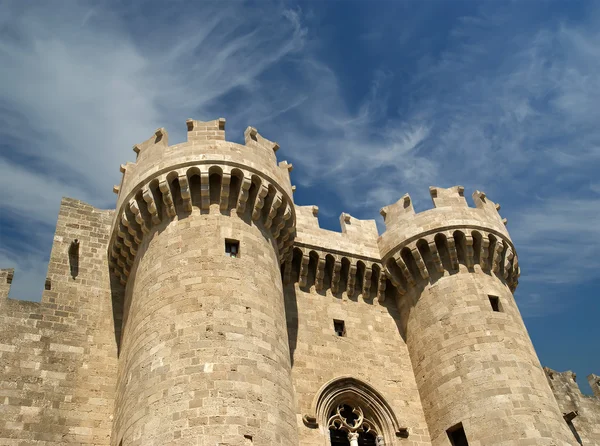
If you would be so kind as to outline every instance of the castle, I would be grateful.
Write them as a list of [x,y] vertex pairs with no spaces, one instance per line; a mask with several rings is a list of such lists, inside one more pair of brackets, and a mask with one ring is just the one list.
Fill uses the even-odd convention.
[[386,230],[380,237],[374,220],[360,220],[342,213],[340,233],[319,228],[317,206],[295,206],[290,178],[291,164],[276,159],[277,146],[249,126],[243,145],[225,141],[225,119],[206,122],[187,120],[188,141],[170,147],[163,127],[135,149],[137,161],[123,165],[115,210],[101,210],[71,198],[62,199],[43,297],[40,303],[8,299],[13,269],[0,271],[0,445],[52,445],[343,446],[389,446],[600,445],[600,376],[587,377],[596,396],[581,395],[572,373],[542,369],[513,297],[520,273],[517,254],[497,206],[482,191],[473,193],[474,207],[468,207],[462,187],[430,188],[434,208],[417,214],[408,195],[382,209]]

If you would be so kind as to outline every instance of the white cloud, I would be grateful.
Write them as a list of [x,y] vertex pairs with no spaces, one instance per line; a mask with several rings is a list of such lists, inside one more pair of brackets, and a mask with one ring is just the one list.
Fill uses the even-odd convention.
[[[146,3],[133,3],[132,10],[112,11],[79,3],[57,7],[38,4],[23,11],[6,3],[0,6],[0,24],[7,34],[0,42],[0,58],[7,62],[0,73],[0,138],[16,148],[19,153],[0,152],[0,185],[6,190],[0,206],[16,219],[26,213],[32,221],[53,225],[60,195],[74,196],[101,207],[112,206],[111,185],[119,181],[118,165],[132,159],[131,144],[147,138],[156,127],[167,127],[173,141],[184,139],[185,118],[211,119],[226,116],[229,139],[238,139],[247,124],[282,144],[281,154],[295,163],[294,180],[302,187],[320,187],[324,192],[314,199],[321,200],[330,193],[341,199],[339,209],[361,218],[377,218],[379,208],[410,192],[419,210],[429,202],[428,186],[464,185],[468,191],[485,190],[492,200],[502,203],[523,264],[522,283],[545,283],[550,278],[576,282],[586,275],[576,265],[583,259],[595,265],[591,250],[598,249],[597,234],[590,234],[596,213],[598,186],[595,176],[600,164],[600,132],[597,128],[597,105],[600,99],[600,35],[593,26],[549,23],[537,27],[515,22],[515,15],[483,9],[480,15],[465,18],[454,26],[441,53],[426,52],[410,66],[386,64],[376,68],[347,64],[371,77],[362,97],[346,87],[342,73],[326,60],[328,42],[315,40],[300,11],[284,10],[275,4],[255,10],[238,3],[204,3],[182,14],[184,3],[168,3],[156,17],[147,15]],[[399,26],[390,16],[376,34],[364,33],[366,43],[389,39],[397,44],[396,55],[411,54],[433,45],[415,35],[422,28],[411,22],[412,35],[394,33]],[[7,252],[2,262],[18,258],[15,252]],[[319,202],[324,216],[332,211]],[[585,193],[595,196],[595,201],[586,200]],[[49,246],[50,230],[44,239]]]
[[[173,14],[179,5],[161,6],[160,14],[174,18],[164,23],[142,26],[143,34],[132,33],[141,24],[125,23],[120,17],[133,11],[114,11],[97,6],[91,8],[84,2],[71,3],[51,2],[20,7],[17,3],[0,5],[0,57],[3,67],[0,73],[0,140],[5,142],[0,155],[0,187],[4,188],[0,201],[3,221],[1,267],[18,263],[11,295],[33,298],[29,284],[37,282],[39,290],[43,285],[51,239],[61,195],[72,196],[100,207],[113,206],[112,185],[120,181],[119,165],[133,158],[132,145],[146,138],[157,127],[172,127],[173,139],[184,138],[185,118],[214,119],[212,102],[215,98],[238,91],[240,108],[252,108],[259,75],[282,58],[302,48],[304,36],[297,13],[273,6],[268,14],[253,8],[236,8],[234,4],[204,4],[193,12],[203,15],[202,21],[189,14]],[[47,223],[39,243],[48,253],[41,249],[24,256],[7,243],[8,236],[28,237],[32,224]],[[8,234],[7,227],[17,227],[17,233]],[[132,8],[143,7],[133,3]]]

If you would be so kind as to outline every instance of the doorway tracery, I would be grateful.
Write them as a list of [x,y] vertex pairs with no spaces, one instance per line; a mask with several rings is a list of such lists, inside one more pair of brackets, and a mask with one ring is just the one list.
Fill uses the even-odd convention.
[[401,427],[391,407],[379,392],[365,382],[350,376],[342,376],[331,380],[324,384],[315,395],[311,407],[311,412],[303,415],[303,421],[306,426],[313,429],[319,428],[325,438],[324,446],[390,446],[398,444],[395,437],[408,437],[408,427]]
[[331,446],[379,446],[383,445],[383,437],[377,433],[374,423],[366,418],[360,406],[351,406],[347,404],[341,404],[333,410],[328,421],[328,426],[330,433]]

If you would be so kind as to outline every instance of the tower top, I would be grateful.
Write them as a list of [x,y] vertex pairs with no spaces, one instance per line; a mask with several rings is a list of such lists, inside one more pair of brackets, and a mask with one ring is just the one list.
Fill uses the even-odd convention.
[[176,218],[179,213],[191,212],[194,203],[204,211],[209,211],[211,203],[218,203],[220,212],[227,213],[234,211],[240,216],[262,224],[265,230],[270,231],[277,242],[280,260],[288,252],[294,239],[295,227],[295,210],[292,197],[293,189],[290,180],[292,165],[284,161],[277,163],[276,152],[280,145],[261,136],[254,127],[248,127],[244,134],[245,145],[225,141],[225,118],[206,122],[189,119],[186,122],[188,133],[187,141],[173,146],[168,145],[168,132],[163,128],[158,128],[149,139],[132,147],[138,156],[135,162],[121,165],[120,169],[123,175],[121,184],[113,189],[118,196],[110,243],[111,266],[122,282],[126,282],[143,237],[165,218]]
[[[420,278],[427,279],[431,272],[440,272],[446,267],[438,254],[439,249],[447,250],[450,261],[448,267],[456,270],[460,262],[471,268],[476,264],[502,275],[513,291],[517,284],[520,270],[512,241],[506,228],[507,221],[499,215],[500,206],[488,199],[484,192],[476,191],[472,194],[476,208],[469,207],[464,196],[464,186],[456,186],[448,188],[430,187],[434,208],[416,214],[410,197],[407,193],[396,202],[381,209],[387,230],[377,239],[383,263],[387,268],[388,275],[392,278],[396,277],[395,284],[401,290],[414,285]],[[397,264],[399,269],[395,275],[392,270],[396,269]],[[428,270],[435,264],[434,271]]]

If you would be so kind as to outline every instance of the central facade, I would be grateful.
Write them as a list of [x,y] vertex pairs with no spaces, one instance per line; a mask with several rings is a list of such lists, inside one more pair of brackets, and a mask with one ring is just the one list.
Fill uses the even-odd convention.
[[[3,419],[0,423],[0,444],[91,444],[107,446],[188,445],[459,446],[600,444],[600,399],[590,398],[567,409],[556,372],[542,369],[513,297],[520,273],[517,253],[496,206],[482,191],[473,193],[474,207],[468,207],[462,187],[429,188],[435,208],[416,214],[408,195],[381,210],[387,230],[379,237],[374,220],[359,220],[345,213],[340,217],[341,233],[319,228],[317,207],[295,205],[290,177],[292,165],[275,157],[279,146],[248,127],[243,145],[225,141],[225,119],[208,122],[189,120],[187,142],[169,147],[167,131],[159,129],[150,139],[134,147],[137,161],[123,165],[115,210],[103,211],[70,199],[63,199],[44,295],[40,304],[9,300],[6,286],[0,304],[0,359],[4,367],[0,374]],[[10,284],[13,270],[2,270],[1,279]],[[589,375],[595,391],[600,385],[597,376]]]

